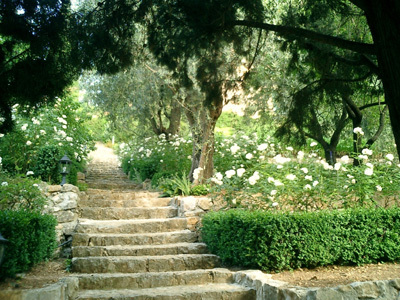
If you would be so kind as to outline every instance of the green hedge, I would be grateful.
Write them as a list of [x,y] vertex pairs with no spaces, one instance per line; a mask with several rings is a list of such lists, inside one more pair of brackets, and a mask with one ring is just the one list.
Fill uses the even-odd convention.
[[4,238],[8,239],[9,242],[7,246],[5,256],[2,264],[0,267],[0,280],[8,277],[12,277],[16,274],[26,271],[35,264],[44,260],[52,257],[56,244],[56,236],[55,227],[57,223],[56,219],[52,216],[48,215],[43,215],[39,212],[26,210],[10,211],[12,210],[2,210],[0,213],[0,231]]
[[205,215],[203,219],[202,236],[210,251],[220,256],[224,264],[274,271],[304,267],[310,268],[327,265],[357,265],[369,263],[400,261],[400,208],[392,209],[362,209],[338,211],[326,211],[303,213],[282,213],[259,211],[232,210],[221,212],[215,212]]

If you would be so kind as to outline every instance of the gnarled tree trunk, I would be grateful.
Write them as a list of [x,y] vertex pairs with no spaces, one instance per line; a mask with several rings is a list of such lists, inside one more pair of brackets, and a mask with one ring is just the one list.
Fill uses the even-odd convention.
[[[222,112],[223,104],[222,96],[214,98],[210,105],[206,105],[204,102],[198,103],[192,102],[190,106],[185,111],[192,133],[193,148],[192,149],[192,163],[189,178],[195,185],[204,183],[205,181],[213,176],[214,167],[213,160],[215,141],[215,137],[214,132],[217,121]],[[198,176],[194,178],[194,171],[199,168]]]

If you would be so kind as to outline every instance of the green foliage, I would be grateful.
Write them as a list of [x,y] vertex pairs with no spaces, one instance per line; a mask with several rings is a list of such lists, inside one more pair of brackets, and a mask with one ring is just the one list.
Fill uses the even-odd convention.
[[87,155],[94,145],[86,124],[87,116],[81,112],[81,108],[80,103],[76,100],[77,96],[71,89],[71,94],[62,99],[58,98],[54,105],[43,106],[36,109],[30,106],[15,105],[12,112],[15,118],[16,126],[13,131],[5,135],[0,134],[0,157],[2,158],[3,170],[11,174],[25,174],[30,171],[34,173],[33,175],[40,178],[45,181],[57,182],[59,177],[57,174],[58,162],[62,155],[67,154],[73,163],[68,179],[69,183],[76,184],[76,173],[83,169]]
[[0,123],[0,131],[4,133],[10,131],[13,125],[11,107],[16,104],[42,105],[50,101],[56,96],[62,95],[64,88],[71,84],[78,75],[81,68],[71,65],[73,61],[77,62],[76,47],[71,47],[70,39],[73,32],[70,27],[74,22],[67,21],[71,17],[69,1],[50,1],[41,0],[16,2],[11,0],[3,0],[0,15],[0,85],[1,89],[0,98],[0,117],[4,117],[4,122]]
[[36,179],[30,178],[26,178],[20,177],[12,178],[0,173],[0,210],[8,209],[17,210],[21,209],[24,210],[26,209],[29,210],[41,211],[46,202],[46,198],[43,195],[39,187],[40,181]]
[[201,184],[199,185],[193,186],[190,191],[190,195],[197,196],[207,195],[209,192],[210,186],[205,184]]
[[0,280],[8,277],[12,277],[16,274],[26,271],[35,264],[51,257],[56,246],[56,236],[55,227],[57,223],[55,217],[48,215],[44,215],[39,212],[24,210],[13,211],[9,210],[0,210],[0,231],[4,237],[9,241],[6,248],[4,260],[0,268]]
[[89,186],[85,183],[78,182],[76,186],[78,187],[80,191],[87,191],[88,187]]
[[182,173],[181,177],[176,174],[170,178],[166,178],[159,183],[159,185],[163,192],[163,196],[170,197],[170,196],[179,195],[187,196],[187,195],[191,194],[191,187],[192,185],[190,181],[185,173]]
[[60,179],[59,166],[58,166],[61,155],[60,150],[57,146],[53,145],[48,145],[42,147],[38,149],[36,164],[34,168],[34,174],[40,178],[44,181],[51,183],[59,183]]
[[[119,73],[111,75],[103,75],[88,73],[81,77],[80,82],[80,86],[86,91],[84,99],[86,102],[95,104],[97,108],[107,113],[103,115],[102,120],[108,120],[111,130],[116,128],[115,133],[118,140],[125,142],[130,140],[135,136],[139,135],[143,136],[147,135],[151,132],[156,134],[167,133],[175,134],[180,130],[181,106],[176,100],[172,91],[166,86],[171,86],[172,82],[172,75],[149,59],[143,55],[142,60],[136,63],[129,69]],[[101,125],[100,118],[97,118],[97,125]]]
[[164,134],[163,134],[158,137],[149,137],[144,139],[144,142],[140,141],[133,141],[129,144],[121,144],[118,151],[122,162],[122,167],[125,173],[130,173],[131,179],[135,179],[141,181],[148,179],[152,180],[152,185],[157,186],[162,178],[171,178],[176,174],[187,173],[190,168],[191,160],[187,158],[191,155],[191,141],[177,136],[170,136],[168,140]]
[[216,195],[221,195],[230,204],[268,209],[297,210],[315,210],[329,208],[357,207],[361,206],[380,207],[399,206],[398,187],[400,183],[399,164],[390,153],[383,157],[379,152],[376,156],[373,150],[366,150],[362,153],[354,156],[362,160],[363,165],[357,167],[353,166],[350,155],[343,155],[335,165],[329,165],[321,156],[321,151],[314,141],[302,151],[285,145],[270,137],[260,139],[256,134],[248,136],[239,132],[227,138],[217,140],[214,159],[216,172],[210,181],[213,183],[212,190]]
[[400,251],[398,245],[400,241],[400,208],[390,209],[357,209],[337,211],[323,211],[316,213],[279,213],[260,211],[231,210],[223,212],[215,212],[205,215],[203,219],[202,235],[203,239],[212,253],[219,255],[225,264],[246,267],[256,267],[269,271],[278,271],[286,269],[309,268],[334,264],[345,265],[358,265],[370,263],[399,261],[400,257]]

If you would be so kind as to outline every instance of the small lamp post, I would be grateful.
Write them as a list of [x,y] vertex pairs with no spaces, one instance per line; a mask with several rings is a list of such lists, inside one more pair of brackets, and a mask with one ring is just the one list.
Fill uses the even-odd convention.
[[71,160],[67,157],[69,156],[65,155],[60,159],[59,164],[60,162],[60,173],[62,176],[62,181],[60,185],[62,186],[66,183],[67,183],[66,177],[69,173],[70,172]]
[[4,238],[1,234],[0,232],[0,266],[1,266],[4,256],[6,244],[8,243],[8,240]]

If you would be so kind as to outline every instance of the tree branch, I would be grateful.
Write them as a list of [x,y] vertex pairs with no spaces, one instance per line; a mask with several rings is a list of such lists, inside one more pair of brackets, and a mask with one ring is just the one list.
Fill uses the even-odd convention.
[[280,25],[276,25],[267,23],[263,23],[254,21],[242,20],[236,20],[229,24],[235,26],[244,26],[263,29],[269,31],[273,31],[284,36],[293,36],[297,38],[304,38],[312,40],[319,43],[335,46],[344,49],[350,50],[359,53],[363,54],[376,55],[376,49],[374,44],[370,44],[358,42],[350,41],[345,39],[324,34],[301,28]]
[[360,111],[367,108],[374,106],[380,105],[384,105],[388,104],[384,101],[385,102],[379,102],[367,104],[360,107],[359,108]]
[[340,119],[332,136],[330,141],[330,145],[332,148],[332,146],[336,148],[339,142],[340,136],[343,130],[346,125],[348,119],[347,116],[347,112],[345,107],[343,107],[342,114]]
[[379,126],[377,131],[374,136],[373,136],[366,142],[366,146],[365,147],[369,148],[379,137],[383,131],[385,123],[385,117],[387,110],[388,112],[388,107],[387,104],[381,113],[380,112],[380,117]]

